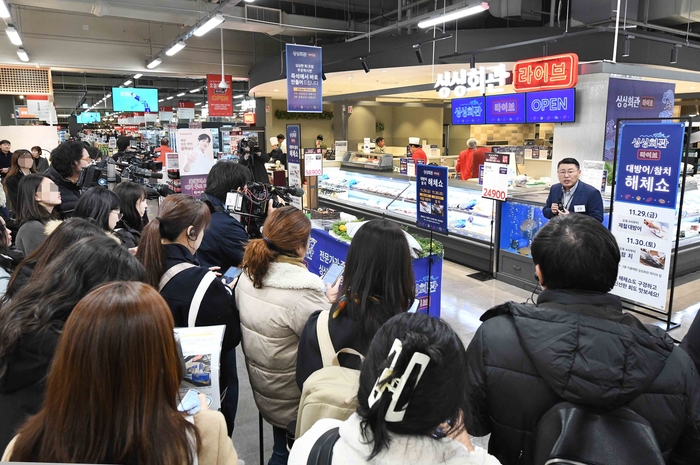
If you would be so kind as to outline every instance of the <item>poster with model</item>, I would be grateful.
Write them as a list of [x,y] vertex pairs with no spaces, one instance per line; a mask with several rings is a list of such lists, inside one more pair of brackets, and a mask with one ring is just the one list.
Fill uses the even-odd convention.
[[208,173],[215,162],[212,144],[212,134],[210,129],[179,129],[177,132],[177,147],[178,153],[182,187],[182,193],[198,197],[204,192]]
[[179,338],[185,370],[179,391],[181,399],[185,396],[190,389],[194,389],[204,394],[212,399],[211,410],[217,410],[221,407],[220,398],[219,373],[221,347],[225,328],[224,324],[219,326],[175,328],[175,332]]

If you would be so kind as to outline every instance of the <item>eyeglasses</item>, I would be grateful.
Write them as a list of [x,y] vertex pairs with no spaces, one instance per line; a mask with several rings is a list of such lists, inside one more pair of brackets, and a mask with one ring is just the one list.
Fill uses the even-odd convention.
[[119,221],[120,220],[123,218],[123,214],[121,212],[114,210],[112,210],[112,213],[116,213]]
[[568,174],[570,176],[574,175],[577,171],[575,170],[570,170],[566,171],[557,171],[558,175],[563,176],[567,175]]

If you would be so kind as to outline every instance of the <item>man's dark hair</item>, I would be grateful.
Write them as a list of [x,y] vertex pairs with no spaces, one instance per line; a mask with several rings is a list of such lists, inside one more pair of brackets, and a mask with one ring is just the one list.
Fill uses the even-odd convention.
[[7,144],[5,143],[10,144],[12,143],[8,140],[0,140],[0,145]]
[[205,134],[202,134],[198,137],[198,141],[201,141],[206,139],[209,142],[211,142],[211,137],[209,135]]
[[320,141],[323,141],[323,136],[322,134],[318,134],[316,139]]
[[285,135],[283,134],[279,134],[276,136],[278,140],[285,140]]
[[73,170],[77,163],[79,164],[82,157],[82,153],[85,148],[82,143],[75,141],[68,141],[62,143],[52,150],[50,157],[51,165],[59,174],[65,178],[70,178],[73,174]]
[[92,160],[99,160],[101,159],[103,155],[102,151],[98,148],[93,146],[87,146],[86,149],[89,155]]
[[384,138],[382,137],[378,137],[377,139],[376,137],[375,144],[379,144],[382,141],[384,141]]
[[575,165],[578,169],[580,169],[580,165],[578,161],[574,158],[565,158],[558,162],[557,167],[558,168],[563,164],[571,164]]
[[600,292],[609,292],[614,286],[617,278],[620,253],[616,240],[610,231],[597,220],[585,214],[572,214],[563,216],[556,216],[535,235],[531,248],[533,262],[541,267],[542,285],[551,290],[574,290]]
[[222,160],[215,164],[208,173],[205,193],[218,199],[225,203],[227,193],[233,190],[244,187],[247,183],[253,181],[250,169],[236,162],[228,160]]
[[116,144],[119,152],[124,152],[130,145],[130,141],[133,139],[129,136],[120,136],[117,140]]
[[168,146],[170,141],[169,140],[167,137],[165,137],[161,139],[161,145],[166,146]]

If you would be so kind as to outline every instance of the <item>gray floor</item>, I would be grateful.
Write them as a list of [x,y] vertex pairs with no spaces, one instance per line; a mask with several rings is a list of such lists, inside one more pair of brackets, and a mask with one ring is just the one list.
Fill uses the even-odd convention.
[[[483,282],[467,277],[473,270],[444,261],[443,269],[441,317],[451,324],[467,346],[480,324],[479,318],[484,311],[497,304],[510,300],[523,302],[531,296],[531,292],[494,280]],[[240,386],[240,397],[235,431],[232,437],[240,458],[250,465],[259,463],[258,411],[253,400],[242,352],[239,346],[237,350]],[[677,340],[682,340],[700,307],[700,287],[696,284],[700,274],[694,274],[677,280],[673,308],[678,310],[674,312],[673,319],[682,325],[668,333]],[[265,462],[269,459],[272,442],[271,427],[267,424],[263,425]],[[473,443],[485,448],[487,443],[487,438],[476,438]],[[640,317],[644,322],[655,323],[650,318]]]

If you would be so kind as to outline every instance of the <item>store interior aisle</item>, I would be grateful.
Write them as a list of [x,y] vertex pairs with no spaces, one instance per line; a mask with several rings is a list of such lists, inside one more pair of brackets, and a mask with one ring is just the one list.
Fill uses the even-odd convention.
[[[466,276],[476,272],[471,269],[445,261],[443,265],[441,317],[451,324],[464,343],[466,348],[481,323],[479,319],[484,312],[495,305],[509,301],[524,302],[531,297],[531,292],[496,280],[482,282]],[[254,402],[240,345],[237,349],[240,393],[236,425],[233,435],[233,441],[240,458],[247,464],[257,464],[259,460],[258,412]],[[700,290],[696,281],[700,276],[693,274],[677,280],[676,285],[673,320],[681,323],[681,327],[668,332],[675,340],[682,340],[700,307]],[[266,423],[263,424],[265,459],[269,459],[271,453],[272,441],[271,427]],[[477,445],[486,448],[488,438],[479,438],[472,441]],[[648,324],[654,321],[644,317],[639,318]]]

